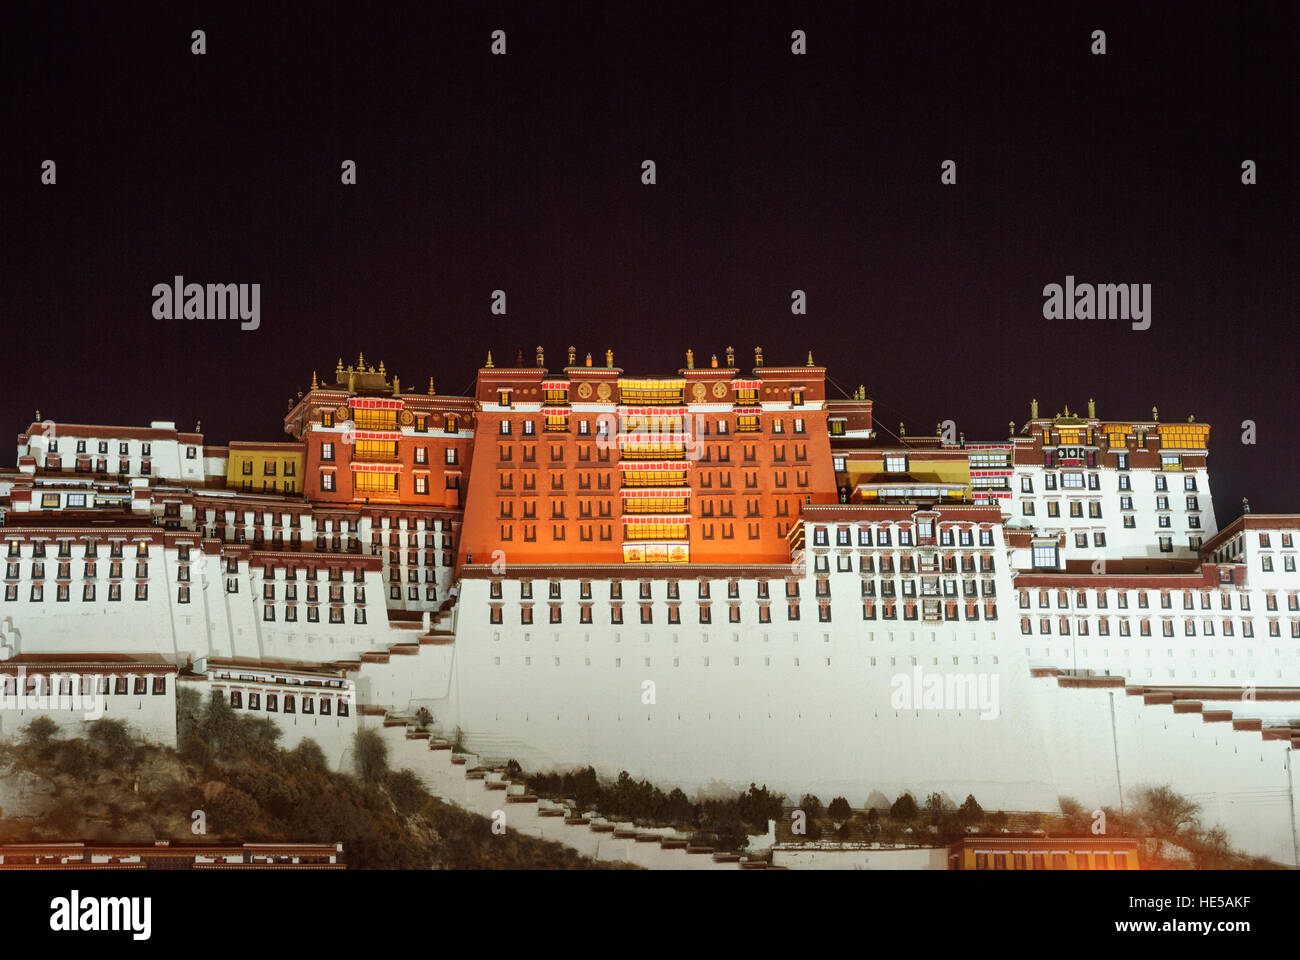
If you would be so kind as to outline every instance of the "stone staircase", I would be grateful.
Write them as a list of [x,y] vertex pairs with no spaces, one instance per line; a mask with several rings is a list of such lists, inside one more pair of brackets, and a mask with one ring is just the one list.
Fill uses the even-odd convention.
[[432,794],[471,812],[489,818],[504,812],[506,828],[536,838],[561,843],[594,860],[625,863],[649,869],[771,869],[765,860],[753,860],[741,855],[716,852],[710,847],[696,846],[670,828],[647,829],[575,812],[571,803],[554,802],[527,794],[525,784],[510,781],[502,767],[482,765],[477,755],[454,752],[451,743],[414,728],[412,719],[371,706],[362,709],[362,725],[377,730],[388,746],[390,767],[411,769]]
[[[1032,677],[1044,679],[1054,679],[1060,688],[1105,688],[1122,689],[1127,697],[1141,697],[1145,706],[1169,706],[1174,714],[1199,714],[1204,723],[1226,723],[1234,731],[1259,733],[1263,740],[1287,740],[1292,749],[1300,749],[1300,720],[1277,717],[1262,717],[1251,705],[1261,702],[1294,702],[1300,715],[1300,687],[1262,687],[1253,691],[1249,699],[1241,698],[1240,688],[1188,687],[1131,684],[1122,676],[1081,676],[1056,668],[1040,667],[1031,669]],[[1240,702],[1242,707],[1234,710],[1224,709],[1225,702]]]

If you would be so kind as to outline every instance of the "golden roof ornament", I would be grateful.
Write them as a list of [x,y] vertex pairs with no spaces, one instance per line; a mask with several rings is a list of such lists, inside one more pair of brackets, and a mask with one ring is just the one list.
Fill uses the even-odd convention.
[[763,355],[761,346],[757,346],[754,348],[755,358],[755,367],[760,369],[763,365]]
[[735,356],[734,347],[728,346],[726,349],[726,359],[728,368],[734,368],[735,364]]
[[606,360],[606,364],[607,368],[613,368],[613,352],[611,349],[607,349],[605,354]]
[[1031,420],[1036,420],[1039,418],[1038,403],[1037,397],[1031,400]]
[[394,396],[400,395],[400,380],[396,375],[393,379],[393,383],[392,392]]
[[314,369],[312,377],[311,390],[318,390],[318,385],[317,373]]
[[1158,411],[1157,407],[1153,405],[1152,410],[1152,420],[1155,422],[1159,422]]
[[432,396],[435,395],[435,385],[434,378],[431,376],[429,379],[428,391],[428,395]]
[[338,360],[336,368],[336,375],[341,376],[344,371],[341,356]]
[[811,367],[815,366],[812,352],[813,351],[809,350],[807,359],[806,366]]
[[382,375],[386,373],[385,366],[384,362],[381,359],[379,366],[378,372]]
[[711,354],[711,368],[718,368],[718,359],[716,354]]
[[687,369],[694,369],[694,357],[693,350],[688,348],[686,352],[686,363]]
[[357,369],[362,372],[366,371],[365,370],[365,366],[364,357],[363,353],[359,353],[357,365]]
[[568,366],[574,366],[576,362],[576,347],[571,345],[568,349]]
[[592,366],[592,356],[589,352],[585,356],[585,366],[590,367]]
[[487,354],[487,357],[485,365],[486,368],[493,368],[494,365],[490,349]]
[[1090,398],[1088,402],[1088,417],[1093,420],[1096,416],[1095,409],[1095,403],[1094,399]]
[[543,348],[540,344],[536,349],[536,366],[540,368],[544,366],[544,353]]

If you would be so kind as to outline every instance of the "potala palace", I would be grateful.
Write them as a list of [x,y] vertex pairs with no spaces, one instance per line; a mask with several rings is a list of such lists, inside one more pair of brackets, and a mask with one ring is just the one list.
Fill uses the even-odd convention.
[[275,720],[287,745],[312,737],[343,767],[358,727],[392,725],[426,706],[443,738],[458,731],[475,755],[539,770],[589,765],[687,789],[760,782],[794,797],[939,792],[1010,810],[1056,810],[1060,795],[1119,809],[1137,787],[1164,784],[1200,803],[1207,823],[1223,823],[1239,849],[1297,863],[1291,759],[1300,704],[1300,517],[1245,513],[1218,529],[1207,470],[1208,426],[1190,418],[1100,419],[1095,409],[1041,413],[1036,400],[1002,440],[908,433],[876,422],[864,388],[841,400],[828,397],[826,370],[812,361],[740,368],[733,350],[667,374],[636,374],[572,348],[555,371],[538,347],[534,364],[495,365],[489,353],[470,397],[413,388],[360,356],[291,398],[282,441],[212,444],[168,421],[126,428],[37,418],[18,439],[17,464],[0,475],[6,567],[0,618],[0,735],[10,737],[42,712],[66,727],[87,722],[78,695],[101,695],[106,712],[161,743],[174,743],[178,683]]

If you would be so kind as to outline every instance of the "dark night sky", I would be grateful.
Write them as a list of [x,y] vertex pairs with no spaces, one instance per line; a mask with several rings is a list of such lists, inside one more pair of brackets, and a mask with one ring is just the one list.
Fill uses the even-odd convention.
[[[9,331],[0,433],[14,437],[33,417],[126,424],[201,418],[210,442],[278,438],[287,397],[361,350],[416,388],[435,375],[442,393],[466,390],[489,347],[500,361],[544,343],[554,368],[570,343],[638,372],[666,372],[734,344],[743,363],[761,343],[768,363],[801,362],[809,349],[846,388],[865,382],[882,424],[919,431],[951,417],[970,439],[1001,439],[1037,395],[1046,413],[1096,397],[1100,414],[1212,422],[1211,468],[1221,524],[1248,494],[1256,511],[1300,510],[1300,464],[1292,325],[1300,299],[1297,144],[1300,7],[1293,3],[993,4],[732,4],[458,3],[399,6],[259,3],[31,4],[7,12],[0,61],[5,81],[0,299]],[[233,321],[153,320],[151,287],[178,274],[195,281],[262,283],[262,329],[244,334]],[[1083,281],[1152,283],[1153,327],[1134,333],[1124,321],[1044,321],[1041,288],[1069,274]],[[790,317],[790,290],[808,291],[809,316]],[[489,315],[492,289],[507,290],[509,317]],[[489,56],[489,33],[507,30],[508,55]],[[808,31],[808,56],[790,55],[792,29]],[[958,161],[958,185],[939,185],[942,160]],[[1107,30],[1107,56],[1089,54],[1092,29]],[[1259,185],[1240,184],[1241,160],[1258,162]],[[57,161],[58,185],[39,185],[42,160]],[[1258,422],[1258,446],[1239,443],[1243,419]],[[358,186],[340,184],[342,160],[358,162]],[[207,30],[207,55],[190,55],[192,29]],[[658,185],[640,184],[641,160],[657,161]]]

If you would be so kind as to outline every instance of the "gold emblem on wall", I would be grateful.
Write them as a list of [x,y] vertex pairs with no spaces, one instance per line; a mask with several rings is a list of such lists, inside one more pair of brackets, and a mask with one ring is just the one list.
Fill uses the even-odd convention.
[[334,412],[335,421],[344,421],[350,419],[350,413],[348,405],[339,405]]
[[713,384],[712,391],[714,398],[721,399],[727,395],[727,387],[725,383],[721,382],[717,382]]
[[702,401],[706,398],[707,388],[703,383],[696,382],[692,388],[692,396],[697,401]]
[[607,383],[602,383],[598,385],[596,392],[598,399],[602,401],[608,400],[612,392],[610,385]]
[[414,414],[409,410],[403,409],[399,415],[400,423],[404,426],[409,426],[413,424],[415,419]]
[[577,395],[584,400],[590,398],[593,391],[590,383],[584,382],[577,387]]

